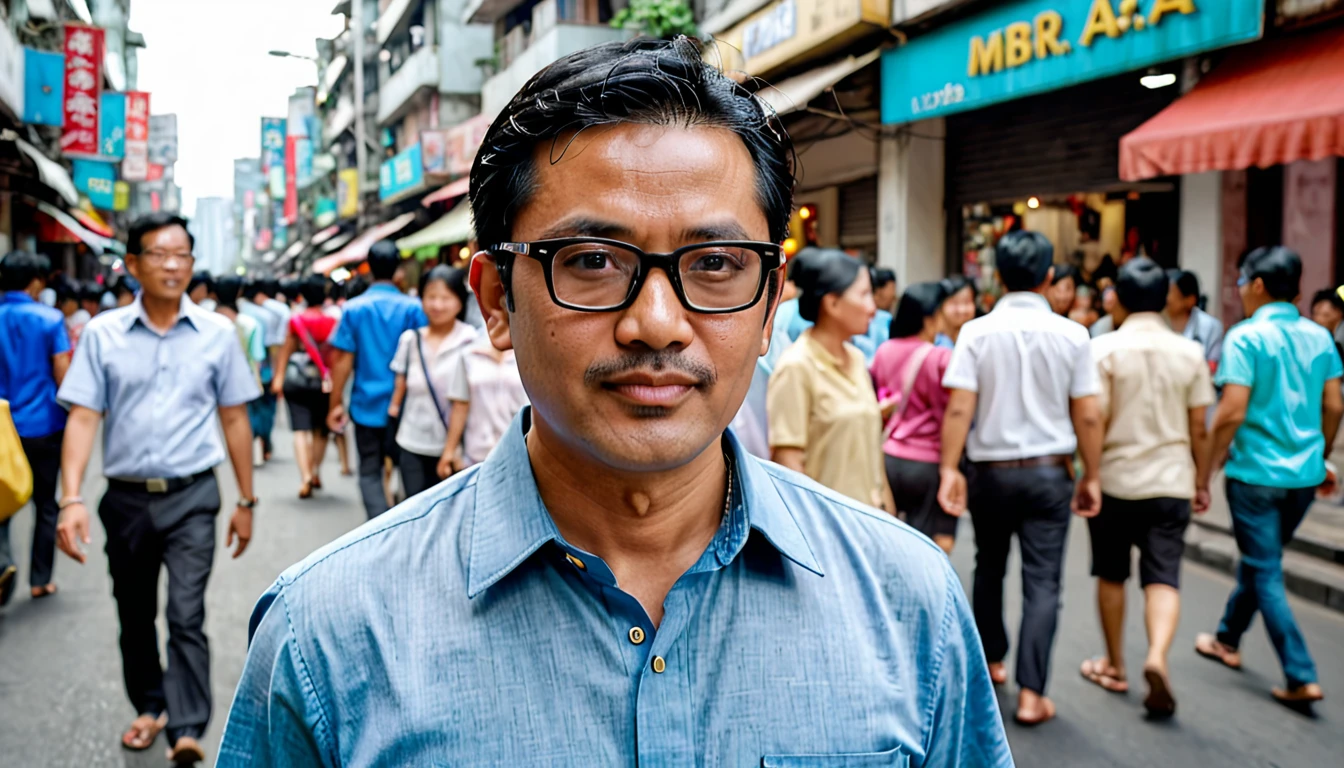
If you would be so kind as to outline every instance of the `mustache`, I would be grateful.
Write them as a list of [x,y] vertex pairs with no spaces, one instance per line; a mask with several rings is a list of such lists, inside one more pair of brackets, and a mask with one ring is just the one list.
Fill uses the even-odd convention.
[[690,375],[698,380],[697,386],[713,386],[717,381],[717,372],[708,365],[686,357],[682,353],[665,350],[648,350],[597,361],[590,365],[584,375],[584,383],[589,386],[599,385],[606,379],[632,370],[651,370],[660,372],[671,369]]

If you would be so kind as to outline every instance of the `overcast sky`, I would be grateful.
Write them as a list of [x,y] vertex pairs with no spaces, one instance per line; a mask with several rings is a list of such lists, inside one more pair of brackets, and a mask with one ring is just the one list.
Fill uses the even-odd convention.
[[258,156],[262,115],[286,116],[288,97],[296,87],[317,84],[317,68],[312,62],[272,57],[267,52],[274,49],[315,57],[315,39],[335,37],[342,30],[342,17],[330,15],[338,0],[132,0],[130,27],[145,36],[147,48],[139,50],[139,89],[151,93],[151,112],[178,114],[179,150],[175,181],[183,188],[183,210],[191,215],[198,197],[232,196],[232,159]]

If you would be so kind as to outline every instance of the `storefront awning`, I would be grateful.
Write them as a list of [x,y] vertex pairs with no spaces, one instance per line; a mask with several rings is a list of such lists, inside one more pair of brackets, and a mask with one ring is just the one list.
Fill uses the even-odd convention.
[[1189,93],[1122,138],[1120,145],[1120,177],[1130,182],[1160,176],[1271,166],[1344,155],[1344,28],[1337,27],[1308,35],[1288,37],[1233,52]]
[[469,201],[463,200],[441,218],[420,231],[397,241],[397,248],[404,253],[431,246],[439,246],[468,241],[474,237]]
[[408,212],[380,225],[373,227],[357,237],[339,251],[314,262],[312,266],[312,272],[318,274],[327,274],[338,267],[363,260],[374,243],[389,237],[409,225],[416,217],[415,212]]
[[97,255],[101,256],[105,252],[125,255],[125,246],[121,242],[98,234],[85,227],[74,218],[62,210],[43,201],[24,195],[25,201],[34,206],[41,212],[50,217],[85,244]]
[[469,187],[470,177],[464,177],[445,186],[426,196],[422,201],[422,206],[429,207],[435,203],[447,200],[467,194]]
[[850,56],[762,89],[757,94],[760,99],[773,108],[779,116],[806,108],[808,103],[844,78],[877,61],[881,54],[881,48],[860,56]]
[[63,166],[47,157],[41,150],[21,138],[14,131],[6,130],[0,133],[0,140],[13,141],[21,152],[35,164],[41,182],[58,193],[71,206],[79,204],[79,195],[70,175]]

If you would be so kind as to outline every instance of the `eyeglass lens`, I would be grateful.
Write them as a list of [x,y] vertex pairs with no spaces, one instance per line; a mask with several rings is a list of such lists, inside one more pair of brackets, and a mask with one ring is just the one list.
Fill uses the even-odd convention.
[[[573,306],[593,309],[614,307],[623,303],[639,270],[640,257],[637,252],[606,243],[577,243],[560,248],[553,256],[552,273],[556,299]],[[760,254],[749,248],[715,245],[688,251],[679,257],[677,265],[678,275],[687,300],[691,305],[704,309],[729,309],[751,304],[760,288],[762,265]]]

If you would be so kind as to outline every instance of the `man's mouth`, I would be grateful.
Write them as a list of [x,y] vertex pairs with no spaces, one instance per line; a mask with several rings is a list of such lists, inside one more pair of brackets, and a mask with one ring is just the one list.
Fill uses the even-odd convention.
[[644,406],[670,407],[679,403],[701,384],[699,380],[687,374],[675,371],[662,372],[632,372],[617,376],[601,384],[602,388],[613,393],[635,405]]

